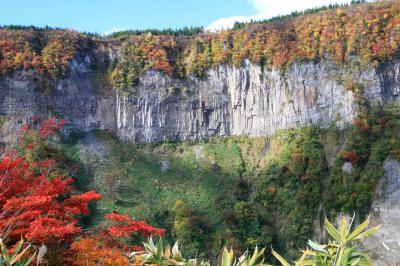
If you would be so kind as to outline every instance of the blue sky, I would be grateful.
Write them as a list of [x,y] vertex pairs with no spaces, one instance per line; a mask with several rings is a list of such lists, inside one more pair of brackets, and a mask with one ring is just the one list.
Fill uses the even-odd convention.
[[11,24],[43,26],[47,25],[55,27],[70,28],[77,30],[101,33],[125,29],[170,28],[180,28],[184,26],[203,26],[212,29],[227,28],[231,26],[234,21],[246,21],[250,19],[261,19],[280,14],[285,14],[294,10],[300,10],[315,6],[327,4],[334,2],[349,2],[345,0],[331,0],[0,0],[2,14],[0,18],[0,25],[7,25]]

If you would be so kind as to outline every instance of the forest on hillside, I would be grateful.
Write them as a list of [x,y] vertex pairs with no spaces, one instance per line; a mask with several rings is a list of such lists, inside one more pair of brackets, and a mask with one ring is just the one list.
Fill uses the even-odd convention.
[[[397,102],[380,103],[367,97],[369,87],[353,78],[366,68],[383,71],[380,67],[399,58],[400,44],[400,1],[354,1],[347,5],[332,5],[272,18],[268,20],[236,23],[233,29],[209,32],[200,27],[189,27],[178,30],[128,30],[106,36],[58,28],[26,26],[0,26],[0,86],[41,91],[31,101],[48,100],[53,94],[71,96],[57,86],[74,74],[78,83],[89,73],[105,83],[109,94],[129,95],[132,105],[140,101],[132,91],[146,73],[156,73],[179,80],[205,80],[211,71],[224,66],[244,68],[251,64],[260,66],[260,71],[273,70],[281,76],[296,62],[328,62],[334,68],[354,68],[354,75],[340,79],[340,85],[353,99],[354,118],[339,126],[339,117],[332,119],[330,126],[322,128],[310,123],[279,130],[272,135],[255,137],[241,136],[215,137],[190,141],[167,140],[159,143],[133,143],[118,137],[115,132],[92,127],[95,122],[86,117],[77,123],[91,123],[88,132],[73,131],[66,121],[57,115],[51,103],[39,110],[50,109],[48,119],[34,114],[31,119],[13,118],[0,112],[0,138],[8,125],[19,127],[12,145],[0,148],[3,152],[0,158],[0,266],[57,265],[190,265],[257,266],[274,264],[323,266],[334,265],[371,265],[372,254],[362,249],[362,241],[378,232],[379,227],[371,227],[369,215],[381,177],[385,175],[384,163],[388,159],[400,162],[400,106]],[[0,92],[4,105],[30,107],[26,102],[15,104],[12,92]],[[86,67],[82,72],[74,73],[80,64]],[[175,87],[165,93],[173,99]],[[64,126],[69,126],[70,135],[63,134]],[[350,219],[336,219],[343,214],[349,214]],[[96,113],[94,99],[89,112]]]
[[193,75],[200,78],[206,76],[208,69],[215,68],[222,64],[230,64],[239,67],[247,60],[251,63],[283,70],[296,61],[313,60],[311,61],[328,60],[341,64],[351,61],[356,61],[362,65],[373,64],[377,65],[398,54],[400,39],[400,3],[394,0],[370,3],[358,3],[353,5],[328,9],[301,16],[294,15],[286,19],[276,19],[266,23],[250,23],[233,30],[225,30],[215,33],[204,33],[197,29],[185,29],[176,33],[171,31],[159,32],[131,32],[111,35],[109,40],[68,30],[54,29],[39,29],[32,27],[3,27],[0,31],[0,75],[6,75],[18,70],[27,70],[32,69],[39,73],[54,79],[65,77],[69,71],[69,63],[75,56],[87,54],[96,49],[107,53],[107,47],[117,47],[119,56],[113,60],[104,61],[105,55],[97,56],[99,60],[93,60],[92,67],[103,72],[115,88],[122,89],[135,86],[140,76],[150,69],[163,72],[168,75],[183,78]]

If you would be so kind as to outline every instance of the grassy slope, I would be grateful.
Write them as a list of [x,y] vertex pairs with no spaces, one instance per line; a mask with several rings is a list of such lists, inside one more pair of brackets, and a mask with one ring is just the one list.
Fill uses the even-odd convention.
[[[328,214],[340,211],[350,211],[354,209],[367,209],[378,177],[382,172],[382,161],[389,156],[400,156],[398,109],[394,109],[394,116],[381,113],[376,117],[359,118],[369,124],[368,130],[359,130],[366,126],[353,126],[341,131],[332,128],[324,130],[309,127],[281,132],[269,138],[232,137],[191,143],[169,143],[149,145],[137,145],[121,141],[106,132],[93,131],[95,146],[105,150],[101,153],[83,149],[89,146],[85,137],[62,145],[71,163],[83,165],[77,175],[80,189],[93,189],[103,194],[104,198],[98,203],[91,221],[91,226],[101,223],[103,214],[112,211],[117,211],[168,229],[173,239],[174,218],[171,210],[178,199],[184,200],[193,210],[194,214],[206,217],[211,229],[205,232],[206,237],[197,241],[210,241],[205,245],[216,254],[224,242],[242,250],[247,245],[271,244],[290,255],[295,257],[296,251],[315,230],[319,205],[322,201]],[[344,161],[342,153],[351,150],[363,157],[357,162],[351,175],[345,175],[340,171]],[[168,170],[161,171],[162,161],[168,162]],[[238,184],[238,180],[250,187],[248,191]],[[381,119],[390,121],[383,125]]]
[[[214,204],[217,199],[223,196],[230,197],[224,193],[233,190],[234,180],[239,176],[242,169],[242,162],[239,148],[233,141],[227,140],[215,145],[211,143],[199,143],[195,145],[187,144],[170,144],[138,146],[130,143],[122,142],[105,132],[94,132],[100,145],[104,145],[106,152],[106,157],[102,159],[92,153],[85,152],[80,159],[85,161],[86,171],[80,173],[81,181],[94,177],[89,187],[106,195],[96,207],[99,212],[117,211],[129,214],[140,219],[153,220],[155,214],[161,214],[166,210],[170,210],[177,199],[183,199],[196,210],[206,213],[213,221],[217,221]],[[79,160],[79,145],[71,142],[63,145],[70,157]],[[168,170],[162,172],[161,167],[162,161],[168,161]],[[110,192],[110,185],[119,183],[115,193]],[[198,150],[199,155],[196,157],[194,149]],[[108,181],[104,181],[110,176],[115,176]],[[99,222],[98,218],[94,219],[95,223]]]

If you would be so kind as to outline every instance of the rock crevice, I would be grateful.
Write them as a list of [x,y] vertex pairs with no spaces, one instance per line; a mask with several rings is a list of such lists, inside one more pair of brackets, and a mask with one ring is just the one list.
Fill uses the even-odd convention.
[[396,101],[400,91],[400,61],[393,60],[378,67],[367,68],[356,73],[348,66],[339,67],[326,62],[304,62],[292,64],[284,74],[273,69],[269,70],[246,62],[241,68],[223,65],[214,70],[209,70],[206,78],[200,79],[191,77],[186,80],[174,79],[157,71],[149,71],[141,77],[138,85],[130,93],[97,87],[93,81],[95,74],[88,67],[84,67],[85,62],[71,64],[71,75],[66,79],[50,83],[50,93],[44,93],[42,88],[37,85],[35,72],[17,72],[0,80],[0,113],[11,118],[8,126],[31,120],[35,115],[46,116],[55,115],[66,120],[65,134],[75,131],[89,131],[95,129],[109,129],[123,139],[141,143],[175,140],[179,141],[204,139],[214,136],[242,135],[251,136],[263,136],[272,134],[278,130],[312,124],[322,127],[328,126],[335,121],[340,127],[353,119],[357,109],[356,100],[352,92],[346,88],[346,82],[350,81],[360,83],[364,89],[364,96],[381,104]]

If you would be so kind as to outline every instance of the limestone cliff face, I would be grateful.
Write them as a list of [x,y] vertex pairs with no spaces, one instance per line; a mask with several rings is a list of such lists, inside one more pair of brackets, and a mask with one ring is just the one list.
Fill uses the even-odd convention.
[[309,124],[326,126],[335,121],[340,125],[353,119],[357,107],[352,92],[346,90],[346,82],[353,79],[365,87],[365,96],[381,103],[392,101],[398,96],[400,87],[399,62],[391,62],[380,69],[371,68],[356,74],[346,69],[341,69],[326,63],[298,63],[291,66],[285,75],[273,70],[264,70],[260,67],[248,64],[241,68],[222,66],[215,70],[209,70],[207,78],[201,80],[195,79],[184,81],[174,80],[159,73],[149,72],[141,80],[139,85],[135,90],[135,96],[116,95],[116,109],[117,131],[120,136],[133,141],[142,142],[160,141],[169,139],[184,140],[193,140],[217,136],[237,135],[261,136],[273,133],[277,130]]
[[202,79],[191,78],[187,80],[173,79],[159,72],[151,71],[141,78],[138,86],[130,89],[130,93],[120,92],[100,86],[96,79],[98,75],[88,68],[90,58],[82,60],[74,60],[71,65],[72,70],[68,79],[47,82],[49,94],[45,92],[40,78],[31,72],[18,72],[13,75],[0,79],[0,114],[9,117],[4,128],[13,131],[17,125],[30,120],[36,115],[43,116],[55,115],[66,119],[65,133],[76,131],[87,131],[98,128],[111,130],[124,139],[136,142],[155,142],[167,140],[195,140],[218,136],[238,135],[259,136],[271,134],[278,130],[302,125],[313,124],[324,127],[336,121],[339,126],[352,120],[355,114],[356,106],[354,94],[346,88],[348,81],[355,81],[364,87],[364,96],[381,104],[396,100],[400,92],[400,61],[393,60],[379,67],[355,71],[353,66],[339,67],[326,62],[317,63],[307,62],[293,64],[284,74],[247,63],[241,69],[224,65],[215,70],[210,70],[206,78]]
[[[355,66],[336,66],[328,62],[301,62],[291,65],[284,74],[247,63],[241,69],[223,65],[215,70],[210,70],[206,78],[202,79],[190,78],[186,80],[173,79],[159,72],[151,71],[141,78],[137,87],[128,89],[129,92],[115,91],[99,82],[99,75],[89,68],[90,58],[86,57],[82,60],[74,60],[71,64],[71,73],[67,79],[54,81],[44,80],[33,72],[17,72],[10,76],[0,78],[0,115],[5,116],[1,125],[0,138],[7,143],[15,138],[16,129],[26,122],[33,121],[35,116],[43,117],[54,116],[66,119],[65,134],[96,129],[110,130],[123,139],[135,142],[156,142],[168,140],[197,140],[217,136],[241,135],[252,136],[262,136],[271,134],[280,129],[312,124],[322,127],[328,126],[335,121],[340,127],[353,119],[357,109],[356,98],[346,85],[351,80],[363,86],[363,95],[375,103],[384,105],[398,100],[400,93],[400,60],[394,59],[378,67],[371,67],[360,70]],[[379,198],[372,207],[375,222],[385,224],[383,233],[368,246],[378,249],[379,260],[389,265],[398,265],[397,249],[398,213],[399,190],[398,163],[389,160],[385,164],[386,175],[383,179],[379,192]],[[351,171],[350,167],[345,167],[346,171]]]
[[0,131],[3,139],[7,143],[12,142],[15,138],[15,132],[22,125],[27,122],[32,122],[36,117],[45,118],[52,116],[66,119],[65,133],[68,134],[74,131],[87,131],[98,128],[111,129],[115,127],[115,95],[105,92],[101,95],[96,92],[90,75],[81,64],[80,68],[73,67],[71,75],[68,79],[55,81],[43,80],[32,72],[18,72],[11,76],[0,79],[0,115],[4,116],[3,123]]

